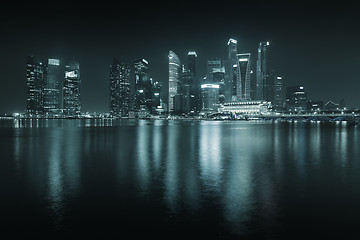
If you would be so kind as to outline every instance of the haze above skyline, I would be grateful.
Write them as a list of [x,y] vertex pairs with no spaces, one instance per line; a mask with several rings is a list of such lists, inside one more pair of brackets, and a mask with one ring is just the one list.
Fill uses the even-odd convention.
[[284,76],[286,85],[303,84],[310,100],[338,101],[344,97],[348,107],[360,107],[360,98],[357,93],[360,86],[358,74],[360,59],[360,34],[357,29],[360,19],[357,5],[344,2],[340,4],[315,2],[310,3],[260,2],[253,3],[243,2],[201,2],[197,3],[181,2],[168,5],[160,3],[153,4],[140,2],[120,5],[116,2],[107,2],[83,4],[64,1],[55,3],[27,3],[20,9],[12,3],[6,3],[0,11],[0,24],[2,35],[0,42],[1,53],[0,74],[2,86],[0,90],[0,113],[24,112],[26,100],[26,55],[33,55],[42,60],[49,58],[58,58],[62,61],[73,60],[79,61],[82,81],[82,112],[109,112],[109,67],[114,57],[126,62],[132,62],[136,58],[144,58],[149,61],[150,75],[156,81],[166,81],[168,77],[168,50],[174,50],[184,62],[188,51],[193,50],[197,52],[199,76],[205,76],[207,59],[211,57],[226,57],[226,44],[229,38],[238,39],[238,53],[250,52],[252,56],[252,69],[255,69],[257,44],[261,41],[270,41],[269,67],[275,69],[277,74]]

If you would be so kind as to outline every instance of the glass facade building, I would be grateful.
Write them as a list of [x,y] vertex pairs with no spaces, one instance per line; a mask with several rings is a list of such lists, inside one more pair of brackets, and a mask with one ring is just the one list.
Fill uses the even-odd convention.
[[81,110],[81,93],[80,95],[81,85],[80,72],[79,63],[77,62],[69,62],[65,67],[65,76],[63,90],[63,110],[65,115],[70,116],[75,116],[80,114]]
[[49,114],[60,113],[61,109],[60,91],[61,83],[61,78],[62,80],[60,65],[60,60],[56,59],[48,59],[46,69],[45,81],[44,86],[44,111]]
[[237,40],[233,39],[229,39],[228,44],[227,42],[228,48],[228,59],[226,73],[227,75],[225,83],[225,95],[226,101],[237,101],[241,98],[241,94],[240,73],[238,62],[237,51]]
[[250,85],[251,75],[251,63],[250,59],[251,55],[250,53],[245,53],[241,54],[237,54],[238,59],[238,63],[240,74],[240,84],[241,88],[240,96],[240,100],[250,100],[250,93],[251,89]]
[[44,97],[43,93],[44,85],[44,69],[45,71],[44,65],[33,56],[27,56],[26,75],[26,88],[27,86],[26,93],[27,93],[26,112],[29,114],[39,114],[43,112]]
[[256,66],[256,99],[261,100],[268,100],[268,96],[266,96],[268,84],[267,79],[268,79],[267,70],[267,49],[269,45],[269,42],[260,42],[258,46],[258,56]]
[[130,104],[130,73],[131,69],[129,64],[121,63],[116,59],[114,59],[112,65],[110,65],[110,71],[109,75],[110,79],[110,114],[113,116],[127,116],[129,112]]
[[169,51],[168,60],[169,58],[169,82],[168,101],[168,112],[173,112],[174,110],[174,101],[175,96],[178,92],[178,88],[180,80],[181,66],[180,58],[172,51]]
[[152,107],[152,80],[149,75],[148,68],[149,70],[149,64],[147,60],[143,59],[137,59],[134,63],[135,88],[134,110],[138,111],[142,110],[151,111]]

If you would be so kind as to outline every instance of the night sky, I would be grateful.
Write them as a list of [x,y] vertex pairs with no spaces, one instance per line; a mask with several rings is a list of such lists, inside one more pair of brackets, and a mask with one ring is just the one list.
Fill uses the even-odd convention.
[[302,84],[307,91],[309,99],[339,102],[340,98],[345,98],[347,107],[360,107],[360,79],[358,71],[360,67],[360,9],[354,2],[350,4],[345,1],[316,2],[244,1],[218,1],[204,2],[170,1],[154,3],[138,1],[126,2],[91,1],[76,3],[69,1],[49,1],[42,3],[4,2],[0,8],[0,54],[0,76],[1,80],[0,97],[0,113],[24,112],[26,101],[26,55],[33,55],[42,60],[49,58],[58,58],[62,61],[73,60],[79,61],[82,81],[82,112],[109,112],[109,65],[114,57],[126,62],[131,62],[136,58],[144,58],[149,61],[150,73],[155,81],[165,81],[168,77],[168,50],[174,50],[184,62],[188,50],[195,50],[198,55],[198,71],[200,76],[204,76],[206,71],[206,60],[210,57],[218,57],[225,58],[227,41],[231,37],[237,39],[239,53],[251,52],[252,56],[252,69],[255,69],[257,44],[261,41],[270,41],[269,65],[280,75],[284,76],[287,85]]

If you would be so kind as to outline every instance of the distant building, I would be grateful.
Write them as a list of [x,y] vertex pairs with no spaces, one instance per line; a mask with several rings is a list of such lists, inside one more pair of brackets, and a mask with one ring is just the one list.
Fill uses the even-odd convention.
[[130,108],[130,73],[131,69],[129,64],[119,63],[118,59],[114,59],[112,65],[110,65],[110,75],[109,73],[110,81],[110,114],[114,116],[128,116]]
[[256,64],[256,99],[259,100],[268,100],[269,96],[267,96],[268,81],[267,64],[267,49],[269,45],[269,42],[260,42],[258,46],[258,58]]
[[65,115],[70,116],[75,116],[80,114],[81,112],[81,83],[79,63],[77,62],[72,61],[72,62],[67,63],[65,67],[65,76],[63,88],[63,110]]
[[180,59],[173,51],[169,51],[168,60],[169,58],[169,75],[168,104],[168,112],[173,112],[174,110],[174,99],[176,94],[178,94],[178,87],[180,83],[181,65]]
[[284,110],[284,80],[282,76],[275,76],[274,79],[274,96],[272,102],[273,110],[278,112]]
[[209,83],[207,84],[203,84],[201,85],[202,101],[202,112],[206,112],[207,113],[212,112],[216,112],[218,111],[219,103],[219,88],[220,88],[219,84],[213,84]]
[[230,38],[227,44],[228,46],[228,56],[226,67],[225,91],[225,100],[228,101],[236,101],[240,99],[241,99],[241,93],[240,72],[238,63],[237,50],[237,40]]
[[322,111],[324,108],[324,102],[322,101],[317,101],[309,100],[307,103],[307,110],[311,112],[315,112]]
[[239,82],[240,80],[240,96],[238,96],[239,101],[240,100],[250,100],[250,92],[251,88],[250,84],[251,76],[251,54],[249,53],[245,53],[241,54],[237,54],[238,60],[238,69],[240,73],[240,77]]
[[303,86],[297,85],[293,86],[291,86],[286,88],[286,110],[289,112],[299,113],[307,110],[307,95]]
[[58,59],[48,59],[46,69],[45,81],[44,86],[44,109],[45,113],[53,114],[60,113],[61,109],[61,105],[60,107],[61,101],[61,95],[60,89],[62,82],[62,75],[60,67],[60,60]]
[[339,110],[339,104],[337,104],[332,101],[329,101],[325,104],[324,109],[326,111],[332,111]]
[[143,59],[138,59],[134,61],[134,66],[135,86],[135,90],[134,109],[137,111],[141,110],[142,111],[146,111],[150,112],[152,108],[152,80],[149,75],[149,64],[147,60]]
[[27,56],[26,75],[26,91],[27,95],[26,108],[26,113],[31,114],[39,114],[43,112],[44,96],[44,73],[45,69],[44,65],[33,56]]
[[270,113],[269,109],[270,105],[268,102],[259,100],[251,100],[245,101],[247,100],[241,100],[243,101],[231,102],[225,102],[221,108],[219,108],[219,112],[227,113],[231,113],[237,115],[265,115]]

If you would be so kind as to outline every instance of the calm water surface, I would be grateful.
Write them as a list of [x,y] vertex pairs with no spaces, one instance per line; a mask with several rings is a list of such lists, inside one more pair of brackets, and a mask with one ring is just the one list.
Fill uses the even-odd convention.
[[214,121],[120,120],[21,120],[9,121],[1,120],[0,125],[0,147],[1,151],[0,170],[1,211],[0,216],[2,233],[11,233],[14,237],[25,234],[34,237],[72,236],[77,235],[88,238],[120,238],[125,235],[133,238],[146,235],[169,239],[177,237],[192,237],[254,239],[287,239],[336,236],[341,237],[360,237],[358,230],[360,218],[360,128],[331,123],[220,122]]

